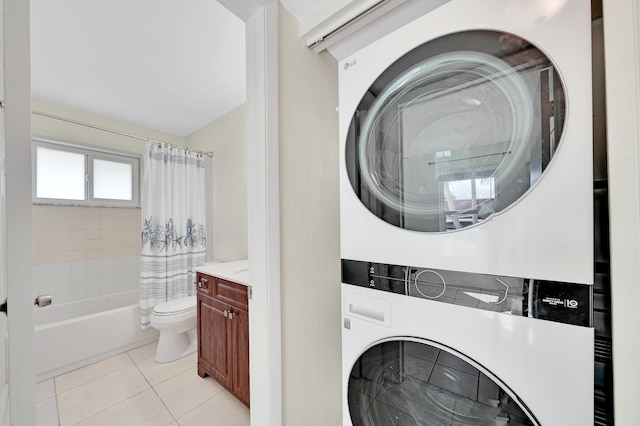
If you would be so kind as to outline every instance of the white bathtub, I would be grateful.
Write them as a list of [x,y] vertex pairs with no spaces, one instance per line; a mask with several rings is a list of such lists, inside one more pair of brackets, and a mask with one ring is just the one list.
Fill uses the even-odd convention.
[[138,290],[72,302],[55,304],[42,308],[34,308],[36,376],[37,382],[42,381],[123,352],[158,339],[158,332],[150,328],[143,330],[139,326]]

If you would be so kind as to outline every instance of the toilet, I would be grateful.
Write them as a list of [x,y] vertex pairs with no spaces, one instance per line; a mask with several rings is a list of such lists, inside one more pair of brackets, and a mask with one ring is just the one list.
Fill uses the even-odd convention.
[[172,300],[156,305],[153,310],[150,320],[150,325],[160,332],[155,358],[155,362],[164,363],[173,361],[197,351],[197,317],[196,296],[189,296]]

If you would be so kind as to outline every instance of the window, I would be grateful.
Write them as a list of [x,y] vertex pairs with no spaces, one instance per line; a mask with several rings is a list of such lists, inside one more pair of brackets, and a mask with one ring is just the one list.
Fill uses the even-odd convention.
[[463,228],[477,223],[494,212],[492,205],[496,197],[495,192],[495,177],[488,177],[486,178],[476,178],[443,182],[443,195],[445,206],[445,213],[446,229],[449,230]]
[[134,207],[139,206],[139,155],[101,150],[85,146],[39,139],[34,139],[32,152],[33,162],[33,203],[40,204],[78,205]]

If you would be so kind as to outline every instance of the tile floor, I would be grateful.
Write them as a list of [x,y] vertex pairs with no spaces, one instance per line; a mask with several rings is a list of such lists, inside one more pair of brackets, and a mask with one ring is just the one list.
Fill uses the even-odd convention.
[[152,343],[37,384],[37,426],[97,425],[168,426],[226,425],[242,426],[250,424],[248,409],[212,378],[200,378],[197,374],[197,353],[173,362],[162,364],[155,363],[153,359],[156,343]]

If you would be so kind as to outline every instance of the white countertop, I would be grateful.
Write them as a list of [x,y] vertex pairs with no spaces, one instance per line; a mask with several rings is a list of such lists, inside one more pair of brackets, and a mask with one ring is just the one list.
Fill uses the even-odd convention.
[[248,286],[248,260],[240,260],[236,261],[223,263],[207,263],[201,266],[195,268],[195,271],[227,280]]

